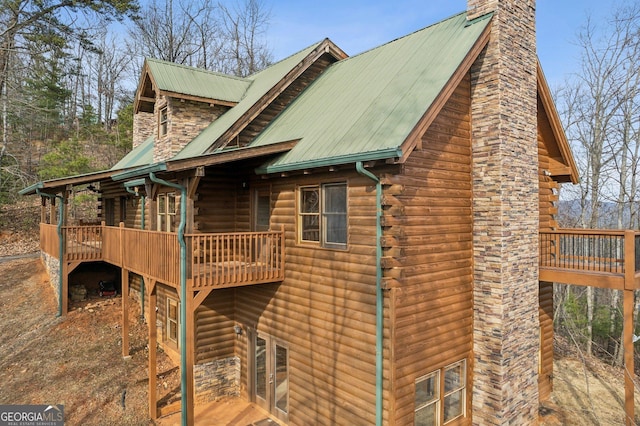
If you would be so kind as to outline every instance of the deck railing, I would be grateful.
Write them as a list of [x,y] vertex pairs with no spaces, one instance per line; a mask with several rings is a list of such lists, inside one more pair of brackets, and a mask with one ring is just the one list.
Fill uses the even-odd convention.
[[[210,287],[221,288],[278,281],[284,279],[284,231],[276,232],[230,233],[218,234],[193,234],[185,236],[187,252],[187,278],[195,289]],[[176,234],[119,227],[100,225],[96,226],[62,226],[64,245],[64,257],[66,261],[94,261],[101,260],[164,283],[177,286],[180,278],[180,248]],[[52,256],[59,257],[59,242],[56,225],[41,224],[40,238],[42,250]]]
[[211,286],[220,287],[242,283],[254,283],[268,281],[275,281],[284,279],[283,232],[257,232],[253,233],[195,234],[187,236],[191,244],[193,286],[197,288]]
[[40,247],[43,252],[51,256],[58,258],[60,249],[59,244],[59,239],[57,231],[57,225],[48,224],[40,223]]
[[[576,229],[564,229],[557,231],[540,232],[540,266],[544,267],[583,271],[623,274],[625,270],[625,231]],[[637,271],[639,262],[637,258],[635,263]],[[638,236],[636,236],[636,246],[638,243]]]
[[99,225],[91,226],[67,226],[63,227],[63,233],[65,244],[65,249],[66,259],[70,261],[89,261],[102,259],[102,227]]
[[122,266],[133,272],[151,277],[161,282],[178,285],[180,277],[180,250],[176,234],[156,231],[146,231],[128,228],[121,228],[122,235],[123,255]]
[[[626,270],[625,263],[635,268],[635,272],[640,271],[640,233],[635,232],[612,230],[571,229],[563,229],[558,231],[540,232],[540,267],[562,269],[574,271],[595,272],[601,272],[613,274],[624,274]],[[624,262],[628,253],[634,258],[627,260],[628,264]],[[632,246],[628,245],[630,240],[633,237]]]

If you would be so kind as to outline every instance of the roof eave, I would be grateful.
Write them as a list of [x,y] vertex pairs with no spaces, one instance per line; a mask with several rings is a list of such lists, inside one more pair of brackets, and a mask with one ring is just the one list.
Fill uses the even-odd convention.
[[166,163],[155,163],[153,164],[118,173],[112,175],[111,177],[113,181],[128,181],[147,176],[151,173],[154,173],[166,171],[167,169]]
[[402,149],[392,148],[370,152],[351,154],[339,157],[334,157],[298,162],[292,164],[274,165],[264,165],[254,170],[256,174],[261,175],[298,171],[308,169],[335,166],[354,163],[361,161],[370,161],[396,159],[402,157]]
[[568,182],[569,181],[575,184],[579,182],[579,174],[572,151],[567,139],[558,113],[551,95],[551,92],[539,62],[538,60],[537,67],[537,71],[538,93],[543,104],[559,150],[566,166],[562,181]]
[[90,183],[110,178],[116,171],[111,170],[107,170],[72,176],[53,179],[39,182],[35,184],[25,188],[18,193],[21,195],[31,195],[36,193],[36,189],[52,189],[56,192],[60,192],[69,185],[78,185]]
[[37,190],[42,189],[43,189],[43,182],[38,182],[25,188],[19,191],[19,195],[31,195],[37,193]]

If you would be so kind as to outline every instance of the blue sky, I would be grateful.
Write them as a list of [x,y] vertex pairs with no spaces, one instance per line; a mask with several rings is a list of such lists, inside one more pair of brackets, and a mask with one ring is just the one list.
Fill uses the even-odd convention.
[[[395,0],[391,1],[369,0],[330,0],[310,2],[302,0],[266,0],[265,4],[271,4],[271,25],[267,36],[274,53],[274,59],[279,60],[327,37],[333,41],[349,55],[354,55],[425,27],[464,10],[466,6],[466,0]],[[537,0],[537,20],[538,54],[546,76],[552,88],[561,84],[567,76],[579,71],[579,51],[575,42],[577,33],[584,24],[587,14],[598,20],[606,17],[610,9],[620,0]]]

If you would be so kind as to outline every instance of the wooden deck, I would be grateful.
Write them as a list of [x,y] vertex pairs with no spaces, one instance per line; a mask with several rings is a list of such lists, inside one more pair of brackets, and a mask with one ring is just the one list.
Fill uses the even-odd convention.
[[[185,235],[187,257],[187,280],[194,290],[209,288],[224,288],[282,281],[284,277],[284,231],[270,232],[208,234],[195,234]],[[61,228],[64,260],[68,262],[104,261],[141,275],[175,287],[179,286],[180,274],[180,247],[177,234],[100,225],[96,226],[65,226]],[[41,250],[59,259],[59,239],[56,225],[41,224],[40,232]]]
[[[564,229],[540,233],[540,280],[615,289],[640,289],[640,232],[609,230]],[[274,232],[191,234],[185,236],[187,251],[187,279],[194,290],[209,288],[223,288],[281,281],[284,277],[284,231]],[[64,258],[68,262],[104,261],[167,284],[178,287],[180,271],[180,250],[177,234],[100,225],[88,226],[62,226]],[[59,243],[56,225],[41,224],[40,236],[41,250],[58,259]]]
[[558,231],[540,232],[540,280],[543,281],[582,285],[622,290],[627,289],[640,289],[640,232],[609,230],[563,229]]

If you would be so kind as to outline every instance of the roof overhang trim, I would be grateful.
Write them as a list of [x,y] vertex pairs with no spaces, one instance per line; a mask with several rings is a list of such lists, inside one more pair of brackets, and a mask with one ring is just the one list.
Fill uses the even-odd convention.
[[60,192],[70,185],[77,185],[86,184],[110,178],[116,171],[110,170],[106,170],[68,177],[53,179],[45,181],[42,181],[25,188],[18,193],[21,195],[31,195],[36,193],[36,189],[50,189],[54,192]]
[[145,178],[138,178],[140,179],[136,179],[128,181],[124,183],[125,188],[129,188],[141,186],[145,186],[146,182]]
[[402,157],[402,149],[392,148],[370,152],[346,155],[341,157],[334,157],[323,159],[313,160],[302,162],[297,162],[293,164],[275,165],[263,165],[255,170],[256,174],[260,175],[295,171],[314,168],[328,167],[353,163],[360,161],[366,162],[367,161],[386,160]]
[[541,100],[548,118],[554,137],[562,158],[563,167],[558,167],[551,174],[561,181],[569,181],[575,184],[579,182],[579,173],[573,155],[571,148],[567,139],[547,82],[542,69],[538,60],[537,70],[538,94]]
[[166,163],[157,163],[118,173],[113,175],[112,178],[113,181],[127,181],[142,177],[147,176],[151,173],[162,172],[167,170]]
[[239,148],[227,149],[203,155],[179,160],[171,161],[167,162],[167,171],[181,171],[191,169],[195,167],[219,165],[236,161],[244,160],[282,153],[290,151],[300,140],[293,140],[254,147],[250,146]]

